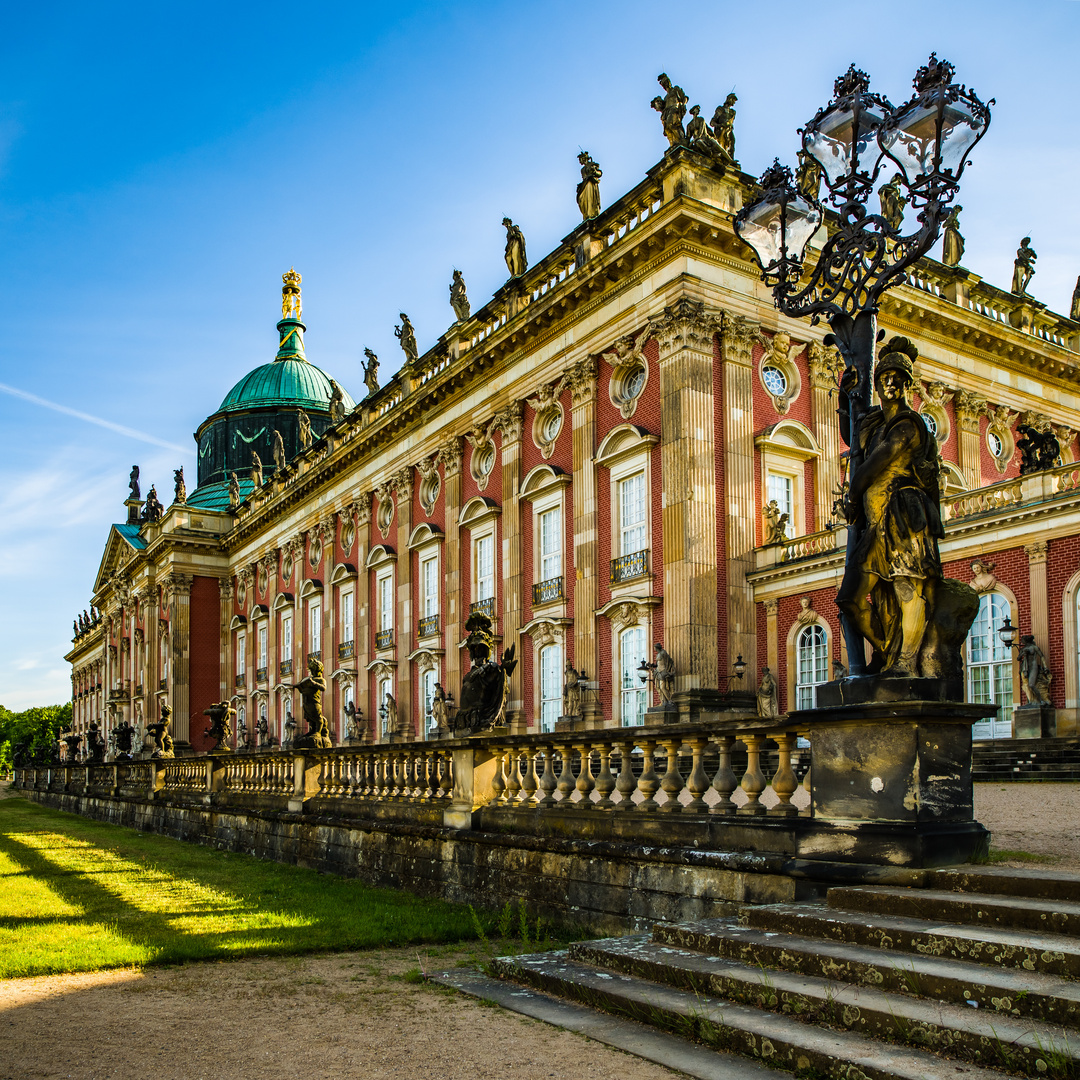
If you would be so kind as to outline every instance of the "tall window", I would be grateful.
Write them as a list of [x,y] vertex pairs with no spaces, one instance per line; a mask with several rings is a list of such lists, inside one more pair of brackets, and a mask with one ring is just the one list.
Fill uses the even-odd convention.
[[816,692],[817,686],[829,680],[829,651],[828,636],[824,627],[817,623],[805,628],[799,633],[796,644],[796,709],[808,709],[816,707]]
[[379,630],[384,631],[392,630],[394,625],[393,612],[393,584],[391,575],[387,574],[378,579],[377,587],[379,610]]
[[640,726],[644,724],[645,712],[647,704],[647,691],[638,676],[638,666],[646,657],[646,634],[645,627],[640,625],[625,629],[620,635],[619,642],[621,675],[620,680],[620,701],[622,726]]
[[388,678],[384,678],[379,681],[378,688],[378,699],[377,710],[380,717],[381,731],[384,736],[388,733],[387,729],[388,721],[385,710],[387,696],[391,694],[392,681]]
[[541,513],[539,517],[540,563],[540,580],[544,581],[560,577],[562,573],[562,516],[560,507],[554,507]]
[[439,590],[438,559],[436,555],[423,560],[421,564],[422,602],[422,616],[426,618],[438,615],[439,611]]
[[282,617],[281,626],[281,634],[280,661],[289,661],[292,657],[292,618],[291,614],[287,614]]
[[322,627],[321,610],[321,603],[313,600],[309,605],[309,641],[310,645],[309,652],[318,654],[321,650],[321,631]]
[[237,728],[236,737],[237,745],[243,745],[243,741],[241,733],[246,730],[246,709],[244,705],[239,705],[237,709]]
[[266,668],[268,663],[268,628],[265,622],[261,622],[258,628],[258,668]]
[[237,635],[236,644],[236,674],[242,678],[246,677],[246,636],[243,632]]
[[555,724],[562,711],[562,648],[557,645],[550,645],[541,649],[539,654],[540,670],[540,716],[542,732],[554,732]]
[[340,623],[341,630],[340,639],[341,643],[354,641],[354,629],[353,592],[349,590],[341,594],[340,601],[341,614]]
[[432,717],[432,707],[434,699],[437,671],[433,668],[429,668],[422,673],[420,680],[421,702],[422,715],[424,719],[424,731],[431,732],[438,729]]
[[966,642],[967,680],[968,700],[973,703],[991,703],[999,706],[998,717],[973,725],[973,738],[1011,737],[1012,732],[1012,713],[1014,701],[1012,650],[1001,641],[997,631],[1011,611],[1008,601],[1001,594],[989,593],[980,598],[979,610]]
[[645,475],[643,471],[619,480],[619,486],[620,555],[628,555],[647,548],[647,524],[645,490]]
[[785,527],[785,535],[790,537],[793,531],[792,526],[794,519],[794,485],[792,477],[768,472],[766,483],[766,502],[776,501],[780,515],[787,514],[788,518]]
[[476,591],[474,600],[478,601],[493,598],[495,594],[494,583],[494,537],[492,533],[476,538],[474,545],[474,572]]

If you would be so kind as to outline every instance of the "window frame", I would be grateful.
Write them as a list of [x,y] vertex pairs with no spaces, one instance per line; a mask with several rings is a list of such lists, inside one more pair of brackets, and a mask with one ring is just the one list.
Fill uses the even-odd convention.
[[[648,661],[648,624],[643,621],[621,627],[616,635],[618,659],[616,669],[619,674],[617,699],[618,703],[617,724],[623,728],[644,726],[646,710],[650,707],[648,683],[642,684],[637,674],[638,667],[642,660]],[[641,636],[641,656],[627,655],[627,638],[633,633]],[[635,723],[628,722],[628,704],[631,700],[636,702],[630,715],[635,718]]]
[[[827,625],[819,620],[799,629],[795,635],[793,655],[794,669],[794,709],[810,709],[817,708],[817,688],[831,679],[831,636]],[[810,663],[812,668],[817,665],[819,649],[821,654],[821,670],[814,670],[811,674],[823,676],[809,681],[802,681],[804,670],[802,642],[807,635],[820,635],[820,643],[811,647]]]
[[[554,732],[555,724],[562,714],[564,661],[563,656],[563,647],[561,642],[548,642],[537,650],[538,693],[539,697],[538,731],[545,734]],[[553,672],[545,668],[545,657],[550,657],[555,665]]]

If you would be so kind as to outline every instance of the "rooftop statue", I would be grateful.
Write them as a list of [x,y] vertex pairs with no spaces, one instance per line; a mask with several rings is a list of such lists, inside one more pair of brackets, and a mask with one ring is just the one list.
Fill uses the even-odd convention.
[[308,730],[301,738],[294,740],[293,747],[297,749],[308,748],[318,749],[330,747],[326,721],[321,711],[322,695],[326,688],[323,676],[323,665],[319,659],[313,656],[308,659],[309,675],[295,684],[295,689],[301,694],[303,705],[303,718],[308,726]]
[[528,264],[525,240],[522,230],[511,221],[510,217],[504,217],[502,223],[506,230],[506,241],[504,257],[511,278],[521,275],[527,270]]
[[700,115],[701,107],[697,104],[690,109],[692,118],[687,126],[686,132],[688,144],[695,150],[708,156],[718,158],[722,157],[722,149],[719,143],[713,136],[706,120]]
[[237,506],[240,502],[240,486],[237,473],[234,471],[230,473],[229,490],[229,501],[231,506]]
[[365,347],[364,352],[367,362],[363,367],[363,379],[368,391],[369,395],[374,394],[379,388],[378,376],[379,362],[377,355],[370,348]]
[[211,724],[203,731],[206,736],[216,740],[216,745],[210,749],[210,753],[218,753],[231,752],[232,729],[231,721],[236,715],[235,710],[228,701],[221,701],[210,705],[207,709],[203,710],[203,715],[210,716]]
[[504,716],[504,689],[517,664],[514,644],[505,650],[498,665],[492,658],[494,642],[492,620],[481,612],[470,613],[466,624],[466,643],[472,665],[462,680],[460,704],[456,717],[456,729],[479,731],[492,727]]
[[286,456],[283,438],[279,430],[274,429],[272,435],[272,453],[275,471],[279,473],[285,469],[286,463]]
[[953,267],[959,265],[964,253],[965,243],[964,238],[959,230],[958,217],[963,208],[958,205],[952,208],[943,225],[944,238],[943,243],[943,262],[946,266]]
[[577,203],[585,222],[599,215],[601,207],[599,184],[602,174],[601,168],[591,157],[589,153],[582,151],[578,156],[578,160],[581,165],[581,180],[577,186],[576,191]]
[[652,107],[660,113],[665,135],[668,139],[670,147],[686,144],[686,135],[683,125],[688,98],[682,88],[672,84],[666,73],[662,73],[656,78],[665,92],[663,96],[656,96],[651,103]]
[[1080,276],[1078,276],[1077,282],[1072,295],[1070,310],[1070,318],[1075,321],[1080,321]]
[[312,440],[312,432],[310,416],[302,408],[298,410],[298,433],[301,450],[306,450],[311,446]]
[[263,484],[263,469],[261,460],[257,452],[252,450],[252,460],[251,479],[255,489],[261,488]]
[[714,136],[720,147],[720,161],[726,167],[735,169],[739,167],[735,154],[734,122],[736,113],[734,106],[738,99],[732,91],[727,97],[724,104],[717,107],[711,121],[711,126]]
[[141,519],[144,522],[155,522],[160,521],[164,508],[157,495],[156,491],[156,487],[152,485],[143,508]]
[[400,317],[402,321],[400,326],[395,326],[394,334],[398,339],[408,363],[413,363],[418,359],[419,355],[415,333],[412,324],[405,312],[401,312]]
[[183,467],[174,471],[174,502],[181,505],[186,504],[187,499],[186,486]]
[[471,310],[470,303],[467,296],[466,285],[461,271],[456,269],[453,272],[453,280],[449,287],[450,297],[450,302],[458,322],[464,322],[470,318]]
[[1030,237],[1026,237],[1021,240],[1021,245],[1016,254],[1011,290],[1013,294],[1019,296],[1030,295],[1027,290],[1030,281],[1034,274],[1037,254],[1030,246]]
[[822,167],[811,155],[804,150],[800,150],[798,154],[799,164],[796,176],[796,185],[800,194],[809,199],[818,199],[822,175]]
[[878,191],[881,211],[881,215],[894,233],[899,233],[903,225],[903,215],[909,199],[901,193],[902,174],[897,173],[886,183],[881,186]]
[[[960,670],[959,648],[978,609],[978,596],[969,585],[943,579],[937,540],[944,535],[940,514],[938,443],[908,401],[917,349],[907,338],[894,337],[882,348],[873,378],[880,403],[865,413],[858,429],[858,445],[852,446],[845,515],[855,535],[837,598],[851,653],[857,635],[871,643],[875,653],[866,673],[898,677],[954,677]],[[840,422],[842,439],[850,445],[850,402],[858,387],[858,370],[849,366],[840,379]]]
[[339,422],[345,417],[345,410],[343,392],[335,380],[330,379],[331,395],[328,407],[332,425]]
[[288,272],[282,275],[283,284],[282,295],[282,319],[294,319],[298,321],[302,318],[301,292],[300,287],[302,279],[300,275],[291,267]]
[[140,469],[138,465],[133,465],[129,477],[129,499],[137,500],[141,499],[139,478],[140,476]]

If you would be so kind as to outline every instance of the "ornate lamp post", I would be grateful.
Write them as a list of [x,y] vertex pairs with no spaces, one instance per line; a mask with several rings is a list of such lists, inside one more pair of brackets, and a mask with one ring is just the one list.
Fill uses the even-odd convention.
[[[934,245],[958,189],[967,156],[989,127],[990,109],[970,90],[953,82],[954,67],[934,54],[914,77],[915,96],[898,109],[868,89],[869,77],[853,66],[834,83],[834,99],[801,130],[804,151],[820,165],[829,203],[836,209],[836,224],[804,282],[807,246],[824,221],[824,209],[813,193],[795,189],[791,170],[777,161],[761,176],[762,198],[736,215],[735,232],[754,250],[764,281],[772,286],[777,309],[789,316],[828,320],[831,332],[824,341],[837,346],[846,365],[839,392],[852,473],[861,465],[859,427],[870,406],[874,344],[880,339],[875,322],[881,294],[905,279],[905,271]],[[901,235],[902,215],[870,214],[865,206],[886,159],[895,166],[920,226],[909,235]],[[852,674],[863,674],[863,635],[842,613],[841,618]],[[848,552],[850,558],[858,537],[858,528],[850,528]]]

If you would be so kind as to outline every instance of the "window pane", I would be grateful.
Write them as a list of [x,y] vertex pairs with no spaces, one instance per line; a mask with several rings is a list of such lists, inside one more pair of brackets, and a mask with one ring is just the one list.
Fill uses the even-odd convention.
[[541,556],[540,580],[546,580],[560,576],[562,572],[561,563],[561,513],[559,508],[554,508],[541,514],[539,527]]
[[476,584],[476,600],[482,600],[494,597],[494,560],[493,556],[494,544],[494,537],[489,535],[479,538],[476,542],[474,548]]
[[562,711],[562,650],[558,645],[544,647],[540,652],[541,731],[546,732],[554,731],[554,726]]
[[428,617],[438,615],[439,584],[438,579],[438,565],[437,558],[430,558],[425,560],[422,566],[423,596],[423,616]]
[[816,687],[829,680],[829,651],[828,636],[823,626],[818,624],[806,628],[799,634],[796,647],[796,708],[816,708]]
[[640,726],[644,724],[645,710],[647,706],[647,690],[638,677],[637,668],[646,655],[645,626],[628,627],[620,636],[620,661],[621,665],[620,694],[621,715],[623,726]]
[[645,549],[647,545],[645,491],[645,473],[641,472],[620,481],[619,486],[620,538],[620,554],[625,555]]

